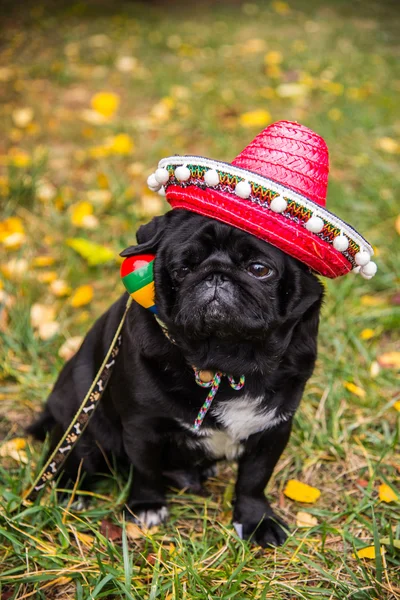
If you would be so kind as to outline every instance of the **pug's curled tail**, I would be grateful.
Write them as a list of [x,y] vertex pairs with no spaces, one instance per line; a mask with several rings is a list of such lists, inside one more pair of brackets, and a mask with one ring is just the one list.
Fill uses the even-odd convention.
[[46,435],[55,427],[56,422],[49,410],[47,406],[46,406],[39,417],[39,418],[26,428],[26,433],[32,436],[41,441],[43,441],[46,439]]

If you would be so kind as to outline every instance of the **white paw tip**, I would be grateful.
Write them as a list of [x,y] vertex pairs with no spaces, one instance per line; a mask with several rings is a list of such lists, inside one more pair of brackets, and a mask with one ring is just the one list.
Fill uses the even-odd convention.
[[168,507],[164,506],[159,509],[153,510],[142,511],[137,514],[137,517],[141,524],[148,528],[154,527],[159,525],[164,522],[165,522],[168,517],[169,513],[167,508]]

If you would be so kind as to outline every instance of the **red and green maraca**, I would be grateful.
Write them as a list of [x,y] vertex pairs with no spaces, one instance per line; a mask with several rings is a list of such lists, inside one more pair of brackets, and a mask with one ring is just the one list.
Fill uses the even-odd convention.
[[154,277],[153,270],[155,255],[148,254],[132,256],[125,259],[121,266],[121,276],[125,287],[133,299],[139,304],[156,315],[157,311],[154,299],[155,292],[154,285]]

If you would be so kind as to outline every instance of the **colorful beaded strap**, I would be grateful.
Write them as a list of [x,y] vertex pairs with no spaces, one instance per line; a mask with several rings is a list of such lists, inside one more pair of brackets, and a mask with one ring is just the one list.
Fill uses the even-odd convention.
[[193,425],[193,430],[198,430],[202,424],[219,388],[221,382],[222,376],[226,375],[231,386],[234,390],[238,390],[242,389],[245,383],[245,375],[240,376],[239,382],[236,382],[233,377],[225,374],[219,371],[215,372],[213,378],[209,381],[205,381],[202,379],[201,372],[195,369],[194,370],[196,383],[200,386],[206,388],[211,388],[205,401],[201,408]]
[[170,185],[177,185],[181,187],[196,186],[204,189],[209,188],[235,195],[242,199],[247,200],[304,226],[306,230],[313,233],[342,253],[351,264],[355,272],[360,272],[367,279],[375,275],[377,268],[375,263],[371,261],[374,251],[370,244],[348,224],[323,207],[302,195],[268,178],[231,164],[195,156],[173,156],[161,160],[156,171],[148,177],[147,183],[150,189],[164,195]]

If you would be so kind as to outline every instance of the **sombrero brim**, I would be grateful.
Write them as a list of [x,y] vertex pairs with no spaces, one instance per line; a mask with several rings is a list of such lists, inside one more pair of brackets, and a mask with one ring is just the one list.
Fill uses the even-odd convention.
[[245,231],[268,242],[307,265],[318,274],[334,279],[353,270],[360,270],[367,279],[375,274],[376,265],[369,261],[374,251],[366,240],[349,225],[315,202],[288,188],[268,178],[231,164],[194,156],[173,156],[161,160],[155,173],[149,177],[148,182],[150,189],[163,191],[172,208],[181,208],[216,219]]

